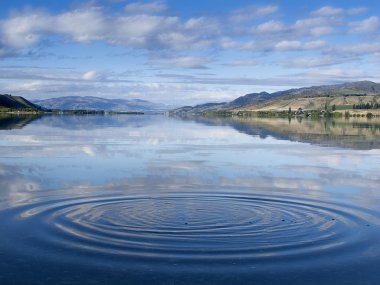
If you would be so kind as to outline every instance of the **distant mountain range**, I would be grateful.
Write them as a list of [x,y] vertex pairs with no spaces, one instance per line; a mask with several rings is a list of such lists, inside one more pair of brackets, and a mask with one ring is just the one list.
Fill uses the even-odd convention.
[[62,97],[40,100],[34,100],[33,102],[45,108],[55,110],[100,110],[109,111],[132,112],[159,112],[166,111],[170,108],[163,104],[158,104],[143,100],[137,99],[132,99],[128,100],[124,99],[108,99],[96,97],[88,96],[84,97],[76,96],[66,96]]
[[326,104],[331,105],[350,105],[371,102],[380,98],[376,98],[380,95],[380,84],[369,81],[360,81],[358,82],[346,83],[342,84],[308,87],[275,92],[271,93],[264,92],[247,94],[229,102],[219,103],[209,103],[192,106],[186,106],[172,110],[172,113],[191,113],[193,114],[205,112],[226,111],[249,111],[272,110],[278,111],[287,110],[289,107],[295,109],[299,108],[306,109],[322,109]]
[[[233,101],[221,103],[209,103],[192,106],[187,106],[171,110],[171,113],[178,114],[197,114],[205,112],[226,111],[282,111],[290,109],[295,110],[299,108],[313,110],[321,110],[329,106],[335,105],[347,109],[351,108],[356,104],[373,104],[380,105],[380,84],[369,81],[354,82],[341,84],[309,87],[280,91],[272,93],[264,92],[248,94],[237,98]],[[30,109],[42,111],[51,110],[96,110],[126,112],[162,112],[170,110],[167,105],[154,103],[148,101],[137,99],[125,100],[127,99],[110,99],[88,96],[84,97],[74,96],[70,96],[41,100],[34,100],[33,103],[19,96],[4,95],[0,95],[0,109]]]

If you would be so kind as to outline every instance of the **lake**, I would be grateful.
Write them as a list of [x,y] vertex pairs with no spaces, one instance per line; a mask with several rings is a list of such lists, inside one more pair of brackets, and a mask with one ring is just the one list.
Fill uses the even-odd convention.
[[0,284],[266,284],[380,284],[380,119],[323,120],[300,120],[237,118],[207,118],[203,117],[173,118],[161,115],[140,115],[93,116],[0,116]]

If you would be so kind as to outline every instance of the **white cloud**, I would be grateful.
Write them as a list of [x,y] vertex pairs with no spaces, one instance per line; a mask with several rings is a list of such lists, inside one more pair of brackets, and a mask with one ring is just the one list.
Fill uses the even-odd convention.
[[92,157],[96,156],[96,153],[92,147],[93,146],[85,146],[81,147],[82,150],[84,154],[85,154]]
[[[376,75],[371,76],[362,70],[349,69],[339,68],[320,68],[306,73],[300,74],[299,79],[305,81],[311,79],[316,81],[320,80],[321,83],[323,79],[326,83],[332,80],[347,82],[348,81],[369,80],[373,80],[376,76]],[[293,76],[295,78],[297,77]]]
[[258,16],[263,16],[268,15],[274,13],[278,10],[278,6],[274,5],[269,5],[267,6],[259,7],[255,9],[254,10],[255,14],[260,15]]
[[299,30],[304,30],[312,28],[321,27],[325,27],[326,25],[330,25],[332,24],[331,21],[323,17],[311,17],[313,18],[309,18],[301,19],[297,20],[293,26],[294,29]]
[[55,16],[38,11],[29,11],[16,15],[10,19],[4,20],[0,28],[0,34],[2,34],[2,40],[3,44],[11,47],[20,48],[30,47],[39,43],[42,37],[51,34],[60,34],[69,36],[74,40],[80,42],[88,42],[96,40],[101,40],[107,31],[106,20],[101,8],[91,7],[86,9],[69,11]]
[[332,17],[323,17],[319,16],[317,17],[313,17],[296,20],[296,21],[290,28],[293,34],[300,36],[304,35],[305,36],[309,36],[318,37],[327,35],[335,32],[337,27],[342,25],[342,20],[338,18]]
[[340,63],[336,58],[329,56],[321,56],[317,57],[298,57],[284,60],[284,65],[288,67],[295,68],[310,68],[323,66],[336,64]]
[[311,41],[303,43],[299,41],[295,40],[291,41],[285,40],[278,43],[274,46],[274,49],[278,51],[290,51],[305,50],[309,50],[318,49],[324,46],[325,46],[325,42],[320,40],[315,41]]
[[187,68],[194,69],[202,69],[206,68],[206,66],[210,61],[210,59],[189,56],[185,56],[183,57],[162,57],[151,60],[151,63],[165,67]]
[[77,10],[68,12],[55,16],[48,16],[51,20],[53,26],[44,28],[49,32],[56,33],[61,33],[72,37],[73,40],[79,42],[89,42],[104,39],[104,35],[108,33],[107,20],[103,13],[102,9],[95,7],[91,7],[87,9]]
[[310,29],[310,34],[313,36],[318,37],[327,35],[332,33],[336,30],[332,27],[326,26],[318,26],[320,27],[315,27]]
[[238,42],[231,38],[227,37],[223,37],[222,40],[221,38],[219,44],[222,48],[227,49],[232,49],[237,48],[241,45]]
[[278,9],[278,6],[274,5],[258,6],[251,5],[234,11],[230,14],[230,20],[238,22],[245,21],[247,21],[255,18],[264,16],[275,13]]
[[358,43],[360,44],[344,45],[339,45],[335,46],[328,51],[334,54],[340,56],[347,55],[354,55],[356,56],[373,54],[379,52],[380,52],[380,45],[371,43]]
[[142,14],[131,15],[127,14],[121,14],[107,15],[102,7],[86,7],[56,15],[53,15],[36,11],[30,11],[19,14],[3,21],[0,26],[0,45],[15,48],[24,48],[34,46],[41,42],[42,38],[51,35],[63,35],[76,42],[85,43],[97,41],[104,41],[109,44],[135,48],[152,49],[186,49],[206,47],[219,32],[218,22],[203,17],[190,19],[183,21],[177,17]]
[[214,20],[204,17],[200,17],[198,18],[191,18],[184,23],[184,29],[192,31],[195,31],[200,29],[218,32],[220,32],[220,28],[218,23]]
[[97,75],[97,72],[92,70],[93,71],[88,71],[83,74],[81,78],[84,80],[91,80],[96,79]]
[[315,16],[319,16],[323,17],[334,16],[342,15],[344,13],[344,9],[339,8],[335,8],[331,6],[325,6],[317,10],[312,12],[311,14]]
[[302,44],[301,42],[296,40],[292,41],[285,40],[276,44],[274,48],[275,48],[275,50],[281,51],[298,50],[302,48]]
[[160,46],[168,43],[162,43],[158,38],[163,36],[168,31],[174,31],[178,30],[180,23],[178,17],[167,17],[144,15],[136,15],[134,16],[125,16],[119,17],[112,23],[113,27],[113,33],[107,36],[108,41],[113,44],[117,44],[127,46],[147,48],[154,48],[153,43],[159,44]]
[[2,88],[4,90],[7,92],[12,93],[17,92],[21,93],[26,92],[33,92],[40,91],[42,86],[43,86],[43,82],[37,80],[33,80],[31,81],[27,81],[20,83],[11,83],[3,85]]
[[377,31],[380,25],[380,23],[379,18],[375,16],[372,16],[368,18],[361,21],[354,22],[350,24],[351,28],[351,32],[356,33],[368,33]]
[[[62,75],[58,70],[46,70],[46,74],[50,74],[50,79],[40,80],[33,80],[33,74],[32,70],[25,72],[23,67],[19,67],[13,75],[14,78],[7,76],[5,80],[1,80],[6,73],[3,68],[0,72],[0,89],[4,93],[22,96],[30,100],[57,97],[65,95],[78,96],[92,96],[106,98],[121,98],[130,99],[137,98],[154,102],[163,102],[175,105],[192,104],[195,102],[203,102],[206,100],[220,100],[228,98],[233,99],[242,93],[219,85],[207,86],[201,86],[191,81],[182,83],[182,79],[178,80],[174,77],[170,78],[169,82],[162,80],[144,82],[142,81],[125,81],[108,80],[98,79],[104,76],[98,72],[94,79],[90,81],[82,78],[87,72],[83,73],[75,72],[71,70],[64,70]],[[180,68],[196,68],[203,64],[207,63],[207,59],[203,59],[194,57],[183,57],[176,60],[169,60],[167,67],[174,67],[171,65],[176,65]],[[166,60],[162,62],[156,62],[157,65],[161,64],[165,64]],[[27,73],[20,77],[16,74]],[[11,79],[14,83],[7,83]],[[121,76],[116,73],[115,77]],[[31,76],[30,80],[26,77]]]
[[273,33],[283,32],[286,28],[284,24],[278,21],[272,20],[271,20],[264,23],[260,24],[251,31],[255,33],[260,33],[264,34]]
[[265,52],[267,53],[273,51],[283,52],[292,51],[322,50],[324,48],[329,47],[326,41],[320,40],[316,40],[306,41],[295,39],[291,39],[292,37],[287,34],[284,35],[274,36],[262,39],[257,39],[249,41],[244,42],[236,41],[229,39],[225,39],[221,42],[221,46],[226,49],[241,50],[251,51],[258,52]]
[[321,8],[312,12],[311,11],[311,15],[319,17],[337,17],[345,15],[357,15],[362,14],[368,11],[369,10],[365,7],[361,7],[345,9],[329,6],[325,6]]
[[303,49],[308,50],[320,49],[321,48],[325,46],[326,46],[326,42],[321,40],[314,40],[316,41],[311,41],[304,43],[303,48]]
[[348,9],[347,13],[350,15],[355,15],[362,14],[368,11],[369,10],[365,7],[357,7],[359,8],[354,8]]
[[[102,7],[88,5],[84,7],[55,15],[35,10],[31,10],[11,16],[0,23],[0,58],[12,55],[11,49],[19,49],[28,48],[38,45],[42,40],[50,35],[61,35],[70,40],[81,43],[90,43],[96,41],[102,41],[109,44],[138,49],[144,49],[155,52],[172,50],[177,53],[186,50],[197,49],[201,50],[211,47],[221,47],[227,49],[261,51],[277,51],[321,49],[329,45],[319,38],[347,28],[347,24],[342,19],[342,14],[363,12],[364,8],[359,8],[348,10],[327,6],[321,8],[313,12],[311,18],[297,19],[294,24],[285,24],[279,20],[267,20],[252,27],[244,27],[243,21],[272,14],[278,10],[278,6],[274,5],[260,6],[249,6],[232,12],[230,16],[237,21],[230,28],[231,23],[223,23],[214,18],[205,16],[183,20],[175,16],[151,15],[151,13],[160,12],[167,8],[164,2],[160,1],[131,3],[125,6],[128,13],[118,13],[110,14]],[[376,30],[379,25],[379,19],[374,16],[361,21],[354,22],[349,25],[352,32],[368,32]],[[202,66],[199,64],[189,64],[196,61],[186,59],[181,66]],[[256,36],[254,38],[243,38],[242,35]]]
[[63,82],[71,82],[76,83],[90,81],[95,81],[105,83],[111,83],[130,82],[130,80],[126,80],[122,74],[115,74],[110,72],[90,70],[84,72],[76,71],[69,69],[39,68],[34,68],[22,67],[20,68],[0,68],[0,80],[4,79],[7,80],[32,80],[38,82],[50,81]]
[[[138,98],[155,102],[163,102],[175,105],[183,105],[199,103],[210,101],[223,101],[230,100],[256,89],[270,91],[275,91],[298,86],[326,84],[334,82],[340,82],[356,80],[376,80],[380,74],[375,72],[343,68],[326,69],[320,68],[297,74],[288,73],[280,75],[250,77],[238,75],[221,77],[213,74],[182,75],[177,72],[173,74],[156,74],[159,78],[150,82],[125,82],[104,81],[96,79],[92,81],[78,80],[44,80],[20,79],[16,78],[15,83],[8,83],[0,79],[0,88],[5,93],[23,96],[28,99],[41,99],[61,96],[66,93],[75,96],[94,96],[106,98]],[[326,55],[324,62],[305,58],[301,59],[301,63],[311,66],[318,66],[329,65],[329,59]],[[52,78],[69,78],[73,72],[72,70],[65,70],[66,76],[53,74],[61,71],[48,71]],[[189,62],[181,58],[178,64],[183,66],[185,61],[188,68]],[[281,63],[293,67],[290,61]],[[77,73],[74,77],[79,77],[85,73]],[[241,64],[245,61],[241,59],[237,64]],[[19,73],[23,73],[23,68],[19,68]]]
[[153,1],[155,2],[145,3],[140,2],[132,3],[131,3],[125,6],[125,11],[132,14],[148,14],[159,13],[164,11],[168,8],[167,7],[165,3],[161,1]]
[[0,26],[0,40],[4,45],[16,48],[20,48],[32,46],[40,41],[40,35],[41,31],[44,31],[46,27],[51,26],[50,19],[46,17],[46,16],[39,12],[37,12],[24,15],[17,15],[10,19],[3,21]]
[[[342,9],[338,7],[325,6],[315,11],[307,11],[297,16],[291,23],[283,14],[286,10],[276,13],[279,9],[277,5],[255,6],[251,5],[221,16],[202,15],[184,18],[170,13],[164,1],[142,1],[136,2],[123,0],[124,9],[117,11],[99,6],[104,1],[94,1],[78,8],[56,13],[33,9],[14,12],[0,19],[0,59],[18,55],[21,61],[30,63],[31,54],[35,51],[50,52],[49,56],[53,58],[55,52],[62,53],[57,47],[63,41],[89,45],[99,41],[110,46],[118,46],[121,63],[130,63],[130,68],[135,67],[139,70],[140,79],[133,71],[127,75],[116,75],[105,71],[78,68],[66,73],[62,71],[19,70],[11,72],[2,68],[0,75],[0,85],[8,92],[21,94],[43,95],[73,93],[80,95],[96,94],[100,96],[111,96],[115,94],[152,99],[148,96],[156,96],[161,99],[168,98],[172,90],[184,96],[202,101],[200,96],[211,98],[221,98],[230,91],[216,90],[216,86],[233,86],[235,92],[239,88],[246,90],[255,85],[277,86],[281,84],[304,84],[303,78],[313,83],[327,82],[331,78],[339,80],[356,78],[335,69],[318,73],[314,81],[310,73],[290,80],[288,74],[286,80],[279,77],[284,67],[311,68],[320,67],[343,63],[352,63],[359,59],[364,64],[357,68],[365,71],[360,78],[369,78],[367,74],[376,73],[376,67],[370,66],[373,62],[369,62],[367,55],[373,55],[379,58],[380,50],[377,39],[380,24],[378,16],[362,16],[368,10],[363,7],[348,9]],[[178,81],[178,85],[149,82],[155,78],[156,67],[164,70],[173,69],[182,71],[189,77],[162,79]],[[183,69],[210,69],[210,73],[222,74],[225,66],[245,66],[245,69],[233,69],[236,73],[229,77],[217,75],[190,77],[192,71]],[[262,77],[267,76],[271,78],[250,78],[241,73],[248,71],[256,72],[266,63],[273,64],[273,70],[264,65]],[[371,33],[371,39],[360,37],[360,33]],[[132,54],[138,60],[128,62]],[[219,64],[210,65],[214,60],[218,60]],[[348,32],[359,33],[359,38]],[[288,52],[298,52],[296,57]],[[264,75],[272,71],[274,76]],[[106,68],[115,64],[110,61]],[[214,87],[204,91],[200,88]],[[203,86],[196,89],[197,83]],[[364,70],[369,66],[371,70]]]
[[233,66],[254,66],[258,65],[258,62],[256,60],[252,59],[242,59],[238,60],[235,60],[229,63],[228,65]]

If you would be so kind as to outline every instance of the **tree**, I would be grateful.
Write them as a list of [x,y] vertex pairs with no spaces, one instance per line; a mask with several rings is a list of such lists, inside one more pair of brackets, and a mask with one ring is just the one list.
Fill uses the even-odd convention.
[[334,103],[332,106],[332,111],[335,111],[336,109],[336,105]]

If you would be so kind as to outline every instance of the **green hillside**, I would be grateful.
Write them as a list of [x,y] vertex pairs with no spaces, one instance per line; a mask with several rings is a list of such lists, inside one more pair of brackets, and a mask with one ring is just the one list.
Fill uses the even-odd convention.
[[0,111],[4,112],[15,111],[37,111],[35,112],[41,111],[45,111],[43,110],[45,109],[38,105],[34,104],[22,97],[18,96],[14,96],[6,94],[2,95],[0,93]]
[[239,113],[238,114],[260,113],[265,115],[270,113],[277,114],[279,113],[295,115],[303,114],[304,111],[318,116],[324,112],[334,112],[338,115],[348,115],[346,114],[355,115],[366,116],[367,114],[380,116],[380,84],[368,81],[359,81],[347,83],[331,85],[316,86],[285,90],[272,93],[263,92],[244,95],[230,102],[210,104],[212,103],[203,104],[192,107],[188,106],[172,110],[172,114],[197,114],[206,113],[229,114]]

